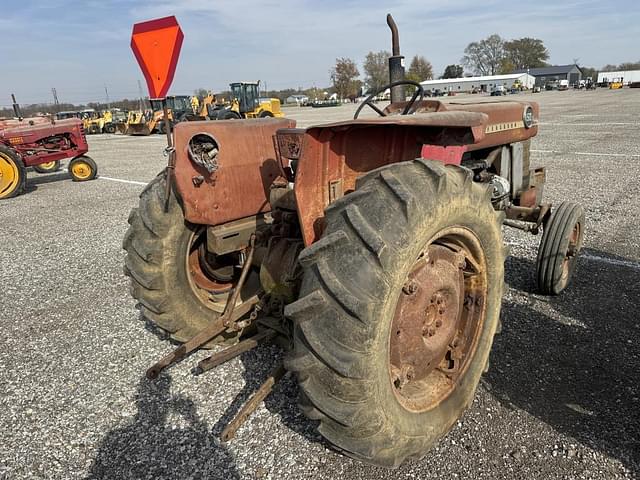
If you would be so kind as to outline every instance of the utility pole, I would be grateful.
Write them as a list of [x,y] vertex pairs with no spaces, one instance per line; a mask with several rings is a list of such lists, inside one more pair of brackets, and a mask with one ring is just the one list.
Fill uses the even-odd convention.
[[56,112],[56,114],[59,110],[59,101],[57,95],[57,91],[55,87],[52,88],[52,93],[54,101],[54,108]]
[[106,84],[105,85],[104,87],[106,98],[107,109],[109,110],[110,108],[110,103],[108,91]]
[[138,78],[137,85],[138,83],[139,97],[139,110],[142,112],[146,111],[145,110],[143,96],[143,92],[140,80]]

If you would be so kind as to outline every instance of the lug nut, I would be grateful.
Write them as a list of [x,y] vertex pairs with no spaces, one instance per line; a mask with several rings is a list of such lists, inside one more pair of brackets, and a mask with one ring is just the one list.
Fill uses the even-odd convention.
[[414,281],[410,281],[403,286],[403,292],[408,295],[413,295],[418,289],[418,284]]

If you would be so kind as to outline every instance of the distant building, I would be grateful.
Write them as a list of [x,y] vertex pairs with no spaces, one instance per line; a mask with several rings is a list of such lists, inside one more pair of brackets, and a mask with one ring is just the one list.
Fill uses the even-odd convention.
[[546,84],[551,82],[556,83],[562,80],[568,80],[570,86],[580,82],[582,78],[582,71],[577,65],[572,64],[570,65],[565,65],[536,68],[526,69],[520,69],[513,72],[514,74],[521,73],[527,73],[535,77],[535,85],[543,88]]
[[640,70],[629,70],[625,71],[602,72],[598,73],[597,83],[602,84],[607,84],[613,82],[621,82],[626,85],[630,83],[640,82]]
[[290,96],[286,98],[285,103],[288,104],[299,104],[297,105],[305,104],[309,101],[309,97],[305,95],[297,94]]
[[433,92],[437,90],[444,93],[450,92],[457,93],[477,91],[480,92],[491,92],[496,86],[502,86],[509,91],[517,82],[525,88],[532,88],[535,81],[534,77],[525,73],[516,74],[470,77],[450,79],[443,79],[427,80],[420,83],[424,89]]

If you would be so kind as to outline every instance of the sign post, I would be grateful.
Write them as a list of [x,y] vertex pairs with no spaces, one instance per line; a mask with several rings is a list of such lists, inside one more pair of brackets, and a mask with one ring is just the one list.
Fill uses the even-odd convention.
[[175,150],[173,144],[171,123],[166,98],[167,93],[173,80],[184,36],[175,16],[171,16],[134,24],[131,40],[131,48],[145,78],[149,93],[149,98],[153,100],[161,100],[163,109],[163,118],[167,139],[167,147],[165,152],[168,157],[166,173],[165,212],[168,211],[168,202],[173,180],[175,165]]

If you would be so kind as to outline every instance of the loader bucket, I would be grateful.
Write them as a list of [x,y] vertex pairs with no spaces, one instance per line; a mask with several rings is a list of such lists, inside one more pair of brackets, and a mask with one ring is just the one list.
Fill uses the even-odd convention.
[[124,133],[127,135],[142,136],[149,136],[152,132],[148,124],[131,124],[127,125]]

